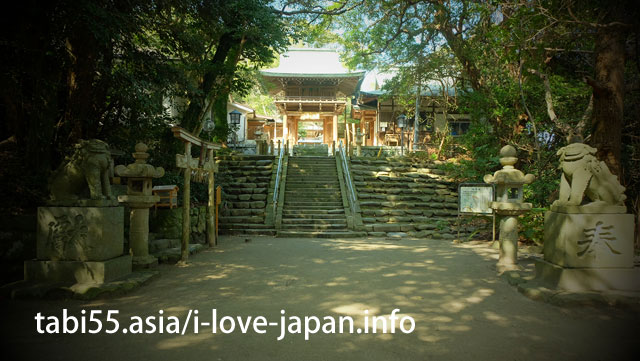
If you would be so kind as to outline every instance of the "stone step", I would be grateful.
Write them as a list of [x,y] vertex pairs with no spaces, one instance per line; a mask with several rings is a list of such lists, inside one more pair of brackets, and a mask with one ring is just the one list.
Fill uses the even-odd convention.
[[286,186],[287,188],[291,187],[292,188],[303,188],[307,189],[328,188],[339,188],[339,181],[323,182],[313,182],[309,181],[303,182],[297,181],[293,182],[288,180]]
[[334,219],[336,218],[331,219],[309,218],[283,218],[282,221],[283,224],[316,224],[314,225],[321,224],[346,224],[346,220],[345,220],[344,216],[340,219]]
[[449,203],[427,202],[416,202],[394,201],[360,201],[361,208],[365,208],[370,207],[374,208],[383,207],[391,208],[410,209],[457,209],[458,207],[457,203]]
[[259,167],[269,166],[277,163],[276,161],[270,160],[252,161],[254,160],[237,160],[239,161],[231,160],[217,160],[219,167],[225,166],[223,167],[240,167],[261,166]]
[[283,229],[294,230],[346,230],[347,225],[346,221],[341,223],[324,224],[308,223],[286,224],[282,224]]
[[304,218],[309,219],[320,219],[324,220],[341,219],[345,218],[344,212],[341,214],[328,214],[308,213],[304,213],[292,211],[283,211],[283,217],[290,218],[295,218],[300,219]]
[[315,198],[332,197],[338,199],[341,195],[339,190],[333,189],[328,189],[324,190],[316,189],[310,190],[312,189],[294,189],[292,190],[287,190],[285,193],[285,198],[290,199],[303,198],[301,199],[310,198]]
[[256,224],[256,223],[260,224],[264,224],[264,217],[253,216],[249,217],[243,216],[225,216],[223,217],[219,217],[219,222],[222,223],[239,223]]
[[237,165],[231,164],[225,164],[223,168],[231,170],[250,171],[271,170],[273,166],[273,164],[260,165],[256,164]]
[[448,190],[446,191],[436,192],[437,189],[430,187],[422,187],[409,184],[401,188],[397,185],[380,185],[372,186],[368,187],[356,184],[354,183],[358,192],[367,193],[373,193],[398,194],[414,194],[437,195],[458,195]]
[[366,165],[352,164],[351,169],[355,171],[376,172],[381,173],[381,172],[406,174],[406,173],[429,174],[435,174],[442,175],[446,173],[444,170],[433,167],[419,167],[411,166],[403,167],[384,165]]
[[307,184],[312,185],[324,184],[339,185],[338,177],[325,177],[321,178],[313,176],[303,177],[291,177],[287,176],[287,185],[288,187],[290,182],[294,185],[303,185]]
[[305,198],[309,197],[314,198],[331,197],[335,197],[340,198],[340,188],[293,188],[285,190],[285,196],[288,196],[290,198]]
[[312,171],[321,172],[319,171],[333,172],[337,172],[337,170],[335,164],[333,165],[316,165],[308,164],[310,165],[296,164],[290,164],[288,167],[288,171],[307,172]]
[[252,194],[240,193],[242,194],[228,195],[227,194],[226,199],[232,201],[262,201],[266,200],[267,196],[267,194],[266,193],[258,194]]
[[277,237],[300,238],[350,238],[365,237],[367,236],[366,232],[347,231],[309,231],[287,230],[282,230],[277,232]]
[[451,214],[452,215],[437,215],[439,221],[434,221],[434,216],[415,215],[397,216],[363,216],[362,219],[363,223],[367,224],[380,223],[396,224],[399,223],[428,224],[436,224],[433,222],[443,221],[449,221],[457,219],[456,216]]
[[288,164],[293,167],[296,168],[307,168],[311,169],[318,168],[327,168],[327,169],[331,168],[336,169],[336,165],[334,161],[328,162],[316,162],[318,161],[307,162],[291,161],[291,158]]
[[333,161],[333,158],[330,158],[326,156],[293,156],[289,158],[292,159],[299,161],[312,160],[325,161],[330,160],[328,161]]
[[260,161],[269,160],[273,161],[276,157],[272,155],[227,155],[225,156],[220,156],[216,157],[217,160],[224,161]]
[[331,206],[315,205],[315,202],[314,205],[303,205],[287,204],[284,209],[285,210],[324,210],[328,211],[337,210],[343,210],[342,204],[339,208],[334,207],[336,206]]
[[263,209],[267,206],[265,201],[253,201],[239,202],[231,201],[227,203],[232,207],[230,208],[239,209]]
[[287,178],[295,179],[299,179],[303,181],[308,180],[337,180],[337,173],[318,172],[318,173],[313,172],[303,173],[293,173],[289,172],[287,175]]
[[326,216],[328,217],[332,215],[339,216],[344,216],[344,208],[337,208],[335,209],[283,209],[283,215],[293,215],[306,216],[311,215]]
[[219,173],[222,173],[227,174],[232,176],[232,178],[248,176],[252,176],[269,177],[273,172],[272,170],[258,171],[231,171],[222,167],[219,168]]
[[287,183],[286,192],[297,193],[301,193],[314,192],[320,194],[335,192],[340,192],[340,188],[339,184],[318,184],[317,186],[313,184],[303,185],[296,185],[290,189]]
[[371,177],[366,177],[352,176],[355,185],[359,186],[376,187],[390,186],[401,187],[406,187],[412,185],[412,187],[438,188],[449,189],[455,189],[452,185],[442,182],[438,180],[418,178],[419,179],[407,178],[394,178],[386,180],[382,180]]
[[268,188],[233,188],[227,185],[221,184],[220,184],[224,193],[228,195],[229,194],[265,194],[268,192]]
[[458,185],[441,179],[426,179],[422,178],[418,179],[405,179],[399,178],[388,180],[379,180],[374,178],[355,176],[352,177],[354,184],[359,186],[378,187],[387,187],[391,186],[400,187],[406,187],[412,183],[414,188],[422,186],[427,188],[456,190]]
[[338,207],[342,208],[343,204],[341,199],[328,199],[324,198],[319,200],[314,199],[312,200],[308,199],[304,200],[285,200],[285,208],[289,208],[293,206],[297,206],[301,207],[308,206],[323,206],[327,208],[332,207]]
[[399,195],[379,193],[370,193],[358,192],[358,199],[362,201],[363,200],[401,201],[412,201],[425,202],[438,201],[439,197],[435,197],[431,195],[417,194],[419,193],[408,195]]
[[[457,213],[455,215],[442,211],[438,215],[434,214],[434,211],[426,210],[421,214],[417,215],[408,214],[404,215],[362,215],[363,222],[367,221],[373,223],[371,220],[375,219],[376,223],[396,223],[401,222],[424,223],[431,223],[438,222],[442,220],[450,221],[452,219],[457,217]],[[376,210],[376,213],[385,211],[383,210]]]
[[232,216],[257,216],[264,217],[265,215],[264,209],[225,209],[220,211],[219,215],[225,217]]
[[313,198],[318,198],[320,199],[328,197],[339,199],[341,198],[340,189],[335,189],[327,188],[325,189],[321,188],[294,188],[285,192],[285,198],[291,199],[302,198],[300,199]]
[[318,205],[330,206],[337,207],[342,207],[342,199],[338,196],[333,197],[306,197],[302,198],[296,197],[285,197],[285,203],[284,203],[286,207],[293,206]]
[[337,177],[337,172],[325,171],[288,171],[287,176],[290,177],[297,177],[302,178],[312,176],[324,177],[326,178]]
[[259,223],[254,224],[250,223],[219,223],[219,228],[222,229],[240,229],[244,228],[249,229],[262,229],[266,227],[264,223],[258,224]]
[[257,175],[252,175],[232,176],[231,178],[232,180],[228,183],[227,184],[250,183],[270,183],[272,174],[267,175],[269,176]]
[[327,166],[321,165],[311,165],[313,164],[305,165],[297,164],[291,165],[291,163],[288,167],[288,172],[297,172],[301,173],[314,172],[319,173],[323,172],[328,173],[336,173],[337,171],[335,164]]
[[261,236],[276,236],[276,230],[272,228],[258,228],[254,229],[250,228],[235,228],[233,229],[228,229],[220,230],[220,234],[227,235],[240,235]]
[[249,188],[253,189],[258,188],[268,188],[270,183],[268,182],[263,182],[257,183],[228,183],[226,184],[226,188],[232,189],[245,188]]
[[350,161],[355,164],[366,164],[403,166],[437,167],[436,166],[444,164],[445,163],[441,161],[423,160],[418,160],[405,158],[391,157],[378,158],[366,157],[359,157],[353,156]]

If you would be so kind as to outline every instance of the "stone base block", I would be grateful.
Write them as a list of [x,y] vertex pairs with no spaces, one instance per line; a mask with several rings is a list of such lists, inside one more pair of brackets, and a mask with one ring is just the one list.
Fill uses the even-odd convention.
[[562,267],[543,260],[536,260],[536,278],[553,288],[557,288],[575,292],[592,291],[640,291],[640,268],[572,268]]
[[133,271],[134,270],[139,270],[153,268],[158,266],[158,260],[156,257],[149,255],[145,255],[147,256],[134,256],[132,262]]
[[38,207],[37,245],[37,258],[41,260],[90,261],[105,261],[122,255],[124,244],[124,207]]
[[124,255],[119,257],[114,258],[104,261],[63,261],[41,260],[33,260],[25,261],[24,268],[25,276],[25,280],[30,281],[58,282],[65,283],[102,283],[114,280],[122,277],[132,272],[132,259],[131,255]]
[[544,235],[544,259],[561,267],[578,268],[633,268],[633,261],[634,217],[630,214],[575,214],[561,213],[550,211],[545,214]]

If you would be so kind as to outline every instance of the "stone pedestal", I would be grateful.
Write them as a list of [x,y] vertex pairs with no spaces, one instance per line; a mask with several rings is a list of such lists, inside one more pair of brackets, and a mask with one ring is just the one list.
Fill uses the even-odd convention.
[[640,290],[640,269],[633,267],[633,251],[634,219],[632,214],[598,213],[584,213],[576,214],[550,211],[545,214],[544,239],[544,261],[539,261],[536,266],[537,276],[553,286],[573,291],[606,290],[616,290],[631,291]]
[[513,269],[517,267],[517,244],[519,235],[518,232],[518,221],[517,216],[507,215],[509,216],[503,216],[500,222],[500,236],[499,240],[500,244],[500,256],[497,264],[499,268]]
[[157,258],[149,254],[149,245],[148,241],[149,229],[149,208],[159,200],[159,196],[137,196],[123,195],[119,197],[122,202],[128,204],[131,209],[130,214],[130,221],[129,242],[131,251],[133,255],[133,269],[139,269],[148,268],[157,266],[158,262]]
[[131,256],[123,255],[124,213],[123,207],[39,207],[38,212],[37,245],[37,259],[24,262],[25,280],[62,283],[103,283],[125,276],[131,272]]
[[123,207],[38,207],[37,247],[37,259],[42,260],[69,261],[102,261],[123,255],[124,239],[124,211]]
[[548,285],[552,287],[574,292],[597,291],[640,291],[640,268],[576,268],[562,267],[544,260],[536,260],[536,278],[542,280]]
[[628,268],[633,267],[633,251],[634,219],[632,214],[572,214],[549,211],[545,214],[544,237],[544,260],[563,267],[578,268]]
[[130,255],[123,255],[104,261],[67,261],[35,260],[25,261],[25,280],[30,281],[38,281],[60,283],[103,283],[118,279],[132,273],[132,260]]

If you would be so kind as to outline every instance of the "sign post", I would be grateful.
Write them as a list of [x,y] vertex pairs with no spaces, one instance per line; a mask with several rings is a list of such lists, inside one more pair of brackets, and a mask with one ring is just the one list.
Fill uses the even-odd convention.
[[460,217],[464,215],[469,215],[492,216],[493,220],[493,241],[495,241],[495,213],[491,207],[491,202],[493,202],[495,197],[495,187],[493,184],[481,183],[461,183],[458,187],[458,239],[459,237],[459,225]]

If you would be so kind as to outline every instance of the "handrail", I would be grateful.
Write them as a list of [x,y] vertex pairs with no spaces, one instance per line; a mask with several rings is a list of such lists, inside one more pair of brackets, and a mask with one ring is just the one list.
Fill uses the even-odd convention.
[[348,194],[349,196],[348,198],[350,205],[351,210],[353,214],[358,211],[358,206],[357,208],[358,203],[354,188],[353,187],[352,181],[350,173],[342,140],[340,140],[340,144],[338,149],[338,153],[340,154],[343,171],[348,190]]
[[281,147],[278,161],[278,165],[275,184],[274,191],[273,200],[274,214],[277,209],[279,186],[282,171],[283,161],[284,151],[285,147]]

